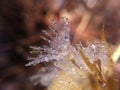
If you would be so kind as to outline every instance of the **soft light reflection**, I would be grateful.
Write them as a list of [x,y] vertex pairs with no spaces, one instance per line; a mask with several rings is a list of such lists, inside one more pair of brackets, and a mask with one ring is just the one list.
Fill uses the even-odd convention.
[[87,2],[86,3],[89,8],[92,8],[96,5],[97,1],[98,0],[87,0]]
[[120,55],[120,44],[115,51],[112,56],[113,61],[115,62],[119,59]]

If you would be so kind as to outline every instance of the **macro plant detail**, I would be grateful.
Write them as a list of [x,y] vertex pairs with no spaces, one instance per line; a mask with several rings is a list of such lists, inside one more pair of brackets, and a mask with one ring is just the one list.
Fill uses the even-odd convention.
[[[40,68],[40,71],[35,75],[30,77],[30,78],[34,83],[35,84],[41,83],[43,86],[47,86],[48,88],[46,89],[51,90],[98,90],[117,90],[117,86],[116,82],[113,78],[113,66],[114,64],[111,58],[112,52],[111,54],[110,46],[107,42],[105,38],[104,28],[102,31],[101,40],[96,40],[92,42],[86,41],[85,44],[82,44],[82,42],[77,43],[76,45],[72,45],[71,43],[71,39],[70,28],[69,22],[67,18],[62,18],[60,22],[58,23],[55,21],[53,21],[51,26],[50,29],[50,33],[46,31],[43,31],[43,33],[47,35],[50,38],[42,37],[42,38],[47,41],[49,45],[44,45],[43,47],[35,46],[30,46],[30,49],[31,47],[33,51],[31,52],[37,52],[41,53],[37,56],[39,57],[32,58],[28,58],[33,60],[26,64],[26,66],[36,65],[42,63],[42,62],[49,63],[51,63],[50,64],[44,67]],[[111,89],[110,83],[114,83],[112,84],[115,85],[114,89],[112,87]]]

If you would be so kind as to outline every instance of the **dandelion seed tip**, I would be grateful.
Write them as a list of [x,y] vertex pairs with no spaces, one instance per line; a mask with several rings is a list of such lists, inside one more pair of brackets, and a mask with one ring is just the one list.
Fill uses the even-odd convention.
[[24,65],[27,67],[30,66],[30,63],[28,63]]
[[68,22],[68,18],[67,17],[63,17],[62,16],[63,20],[67,20]]
[[52,24],[56,24],[56,20],[54,19],[52,19]]
[[64,24],[67,26],[69,25],[68,18],[66,17],[62,17],[63,19]]

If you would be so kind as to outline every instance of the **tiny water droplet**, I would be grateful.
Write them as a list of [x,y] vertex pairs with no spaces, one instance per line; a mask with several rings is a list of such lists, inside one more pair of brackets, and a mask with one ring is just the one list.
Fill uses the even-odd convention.
[[69,25],[68,18],[64,17],[63,16],[64,23],[67,27]]
[[53,19],[52,22],[52,24],[56,24],[56,20]]

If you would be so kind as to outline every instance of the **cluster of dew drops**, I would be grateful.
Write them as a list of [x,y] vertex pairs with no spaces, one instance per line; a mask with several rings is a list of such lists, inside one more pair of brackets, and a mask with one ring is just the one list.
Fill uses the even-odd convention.
[[[86,42],[86,46],[83,46],[80,42],[74,46],[72,45],[70,39],[71,41],[70,30],[70,25],[68,19],[64,17],[64,19],[63,17],[59,23],[57,23],[54,19],[52,22],[51,26],[49,28],[50,34],[49,32],[44,30],[43,33],[47,35],[50,38],[42,37],[42,39],[43,39],[49,43],[49,45],[44,45],[43,47],[35,46],[30,46],[31,49],[32,47],[32,51],[30,52],[42,52],[37,57],[33,58],[27,58],[30,60],[29,63],[26,64],[26,66],[29,66],[38,64],[42,62],[49,62],[53,61],[52,67],[44,67],[44,70],[41,72],[46,71],[48,71],[48,73],[52,71],[54,72],[58,72],[60,68],[61,69],[62,69],[69,72],[74,72],[76,67],[82,70],[88,70],[88,68],[81,55],[79,52],[80,50],[84,51],[87,57],[89,58],[90,62],[91,63],[92,63],[97,59],[101,60],[101,62],[102,68],[106,67],[107,64],[109,60],[107,46],[105,42],[96,40],[97,41],[91,42]],[[69,65],[65,65],[65,63],[69,63],[71,64],[72,60],[74,60],[74,65]],[[44,74],[43,76],[45,76]],[[41,77],[40,75],[39,77]],[[41,81],[42,83],[42,80]]]

